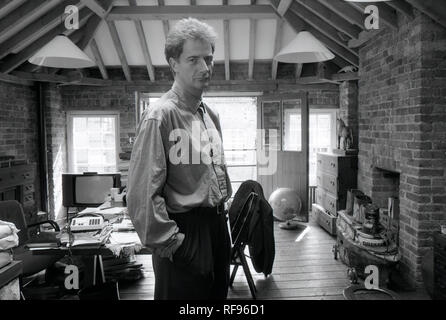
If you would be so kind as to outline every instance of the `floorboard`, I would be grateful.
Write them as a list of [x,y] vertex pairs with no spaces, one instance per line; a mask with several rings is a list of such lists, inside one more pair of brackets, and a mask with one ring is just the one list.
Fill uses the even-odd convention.
[[[278,227],[278,222],[274,222],[275,248],[275,259],[272,274],[267,277],[256,273],[249,259],[250,268],[257,290],[258,299],[309,300],[343,300],[343,291],[350,283],[347,277],[347,268],[342,262],[334,259],[332,249],[336,239],[330,235],[315,223],[314,219],[310,218],[310,223],[302,224],[303,228],[296,230],[283,230]],[[154,277],[151,259],[151,255],[137,255],[137,262],[144,264],[144,278],[135,282],[120,285],[120,299],[125,300],[153,300],[154,294]],[[228,300],[252,299],[242,268],[239,268],[233,284],[228,293]],[[309,227],[308,232],[296,242],[304,227]],[[411,299],[410,295],[406,295],[405,299]],[[248,250],[244,253],[249,254]]]

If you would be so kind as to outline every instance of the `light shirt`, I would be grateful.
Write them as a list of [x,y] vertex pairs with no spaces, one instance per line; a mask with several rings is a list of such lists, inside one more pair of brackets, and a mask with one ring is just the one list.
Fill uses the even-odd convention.
[[[127,202],[129,214],[142,243],[162,256],[170,258],[184,237],[179,232],[176,222],[170,219],[167,212],[182,213],[197,207],[214,207],[228,200],[232,194],[232,190],[225,163],[219,120],[217,114],[201,103],[201,97],[196,97],[185,91],[175,82],[172,88],[148,109],[144,111],[141,121],[138,126],[136,139],[133,147],[129,168]],[[203,115],[197,110],[203,107]],[[211,115],[215,115],[216,124],[212,119]]]

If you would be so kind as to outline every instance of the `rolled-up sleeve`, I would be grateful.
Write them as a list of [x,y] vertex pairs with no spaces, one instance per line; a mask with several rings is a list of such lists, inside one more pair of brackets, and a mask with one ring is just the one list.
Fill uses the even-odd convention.
[[178,227],[174,220],[169,219],[166,207],[165,200],[162,195],[162,191],[166,180],[167,171],[166,166],[166,158],[160,128],[160,121],[155,119],[144,119],[141,123],[138,129],[138,133],[133,148],[130,162],[128,180],[128,191],[127,198],[128,212],[142,243],[156,252],[166,253],[162,255],[170,257],[174,250],[181,244],[180,237],[177,237],[178,231]]

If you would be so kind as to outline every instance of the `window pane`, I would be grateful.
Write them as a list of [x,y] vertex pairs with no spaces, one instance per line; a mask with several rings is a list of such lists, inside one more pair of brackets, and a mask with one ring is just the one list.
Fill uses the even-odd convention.
[[73,141],[75,149],[76,148],[82,148],[88,145],[88,133],[84,130],[82,131],[75,131],[76,133],[74,136],[74,141]]
[[103,136],[102,142],[104,147],[107,148],[111,148],[115,147],[115,137],[114,132],[112,133],[108,133]]
[[71,153],[73,162],[72,166],[75,172],[95,171],[96,172],[116,172],[117,168],[116,159],[116,118],[110,115],[100,116],[73,116],[73,126],[72,139],[73,143]]
[[76,157],[75,162],[79,164],[87,164],[88,162],[88,149],[77,149],[75,153]]
[[243,164],[246,165],[250,164],[255,166],[256,164],[256,151],[254,150],[239,150],[235,151],[225,151],[225,155],[226,163],[229,165]]
[[284,143],[283,148],[284,151],[301,151],[302,149],[301,138],[302,140],[301,134],[302,130],[301,125],[301,100],[283,100],[283,139]]
[[100,131],[101,127],[100,128],[101,122],[101,118],[97,117],[91,117],[87,118],[87,125],[88,131]]
[[310,128],[309,143],[310,147],[309,154],[309,184],[314,186],[316,183],[317,157],[317,152],[329,152],[332,148],[331,143],[333,134],[335,135],[334,129],[336,129],[332,127],[332,120],[334,116],[335,118],[335,113],[330,111],[324,112],[315,113],[310,110]]
[[280,150],[281,140],[280,142],[281,137],[280,110],[280,100],[275,102],[263,102],[263,118],[264,138],[263,145],[265,149],[272,148],[270,149],[276,150]]
[[74,131],[79,132],[84,132],[87,128],[87,118],[81,117],[79,117],[74,119],[73,124]]

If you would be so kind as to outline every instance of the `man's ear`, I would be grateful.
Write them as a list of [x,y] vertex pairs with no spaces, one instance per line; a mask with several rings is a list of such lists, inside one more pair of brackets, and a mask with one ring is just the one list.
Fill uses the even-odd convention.
[[177,67],[178,63],[172,56],[171,58],[170,56],[169,61],[170,68],[173,74],[175,75],[177,71]]

